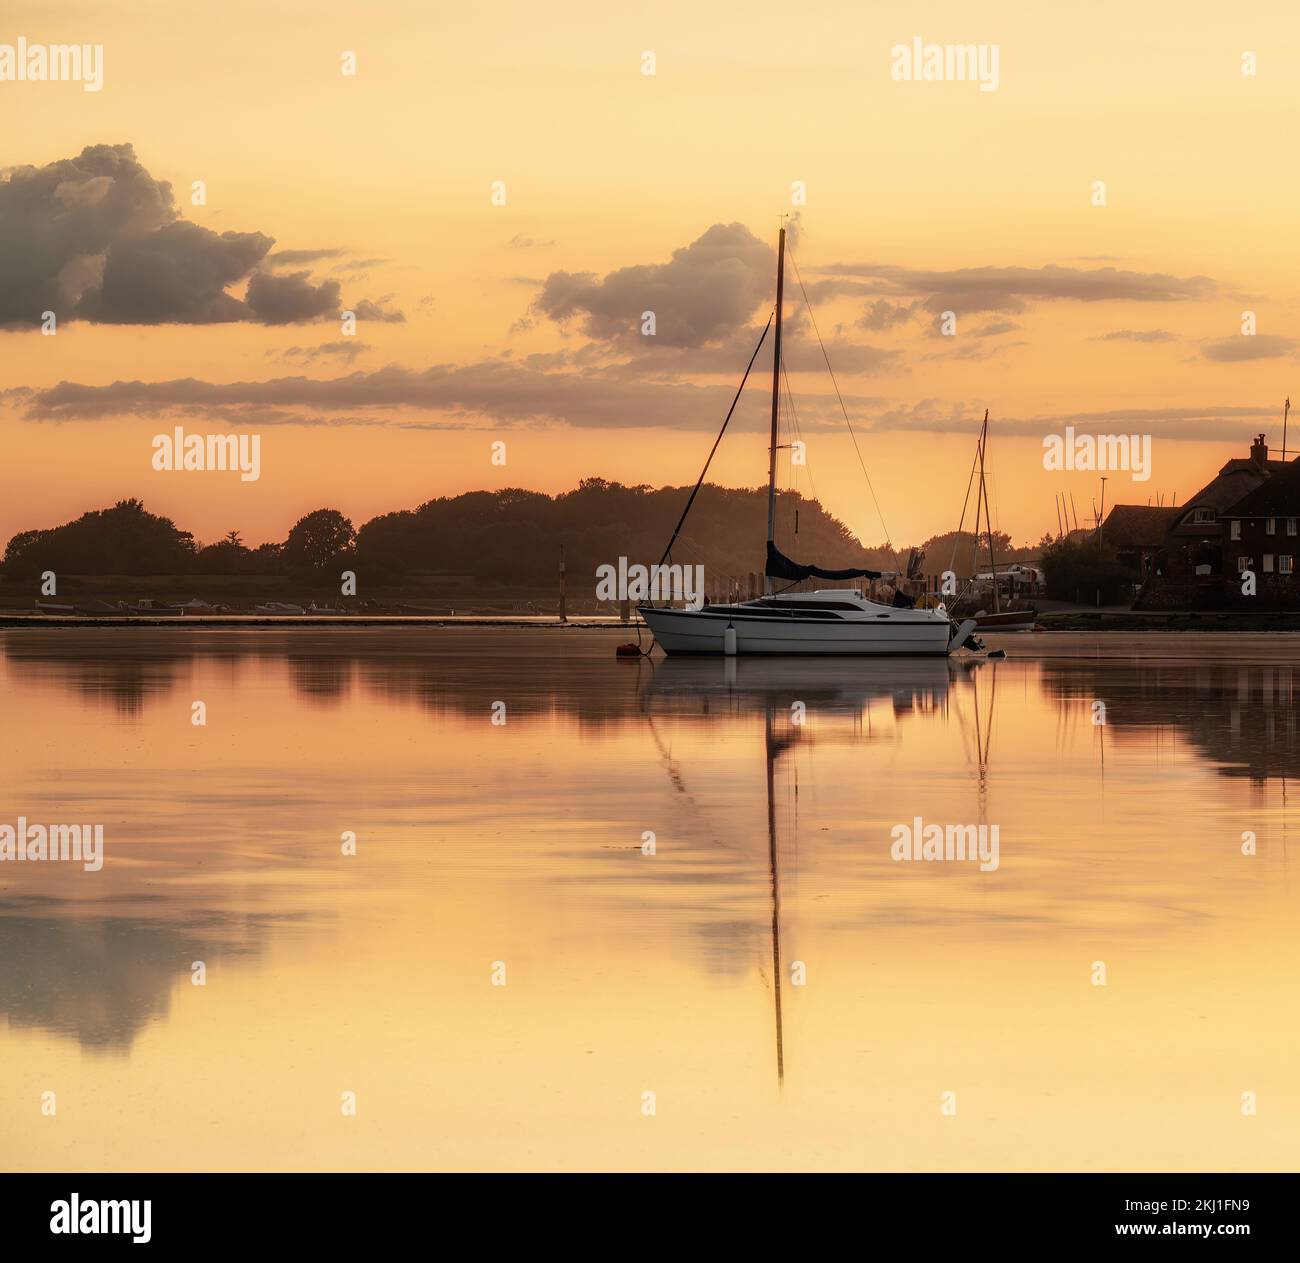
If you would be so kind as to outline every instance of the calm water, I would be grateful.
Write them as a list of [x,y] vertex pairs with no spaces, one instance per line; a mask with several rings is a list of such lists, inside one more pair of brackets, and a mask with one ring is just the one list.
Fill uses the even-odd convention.
[[[98,874],[71,864],[0,863],[0,1169],[419,1168],[1294,1169],[1300,1156],[1300,923],[1293,861],[1300,636],[1008,636],[1006,662],[617,662],[612,646],[627,633],[487,630],[156,631],[0,631],[0,821],[102,822],[107,860]],[[890,829],[923,822],[998,825],[1000,864],[894,862]]]

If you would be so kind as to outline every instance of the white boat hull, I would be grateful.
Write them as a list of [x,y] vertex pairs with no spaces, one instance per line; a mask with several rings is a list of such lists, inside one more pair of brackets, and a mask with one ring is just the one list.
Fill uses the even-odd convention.
[[753,606],[707,607],[697,611],[645,606],[638,610],[667,654],[727,654],[727,628],[734,629],[736,654],[803,655],[945,656],[960,643],[949,618],[927,610],[899,609],[867,617],[813,619],[778,611],[767,612]]

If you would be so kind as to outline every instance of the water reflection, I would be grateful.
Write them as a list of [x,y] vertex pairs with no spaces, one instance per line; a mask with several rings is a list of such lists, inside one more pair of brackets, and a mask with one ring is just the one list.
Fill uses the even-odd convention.
[[232,918],[211,914],[185,926],[129,915],[109,916],[97,910],[88,914],[56,900],[13,900],[0,904],[0,1010],[13,1028],[36,1027],[76,1039],[83,1048],[93,1051],[123,1053],[150,1022],[167,1016],[175,986],[191,980],[194,961],[210,969],[242,956],[256,954],[266,928],[252,918]]
[[1042,688],[1064,708],[1092,706],[1098,700],[1105,704],[1105,724],[1121,738],[1128,735],[1146,736],[1162,726],[1178,730],[1226,775],[1246,777],[1257,782],[1300,775],[1300,745],[1296,721],[1296,680],[1300,667],[1284,660],[1273,662],[1202,661],[1198,662],[1048,662],[1043,667]]
[[[98,880],[49,865],[0,865],[0,1043],[19,1065],[58,1064],[60,1047],[95,1051],[93,1084],[140,1091],[106,1067],[145,1060],[174,1092],[170,1116],[124,1140],[107,1114],[97,1142],[108,1166],[122,1144],[149,1166],[209,1127],[184,1070],[201,1050],[214,1099],[254,1094],[233,1048],[294,1073],[257,1097],[258,1125],[218,1120],[254,1152],[290,1165],[427,1165],[429,1135],[446,1137],[446,1165],[537,1165],[532,1120],[581,1167],[598,1151],[629,1165],[784,1164],[780,1142],[834,1165],[863,1166],[865,1137],[890,1136],[898,1151],[871,1150],[881,1165],[997,1165],[1028,1135],[1045,1155],[1059,1142],[1043,1126],[1044,1101],[1071,1092],[1047,1072],[1090,1082],[1097,1039],[1119,1040],[1135,1078],[1163,1085],[1169,1067],[1142,1060],[1177,1036],[1188,1084],[1224,1073],[1193,1021],[1249,1031],[1265,1065],[1285,1043],[1272,964],[1300,947],[1286,861],[1285,785],[1296,764],[1290,641],[1203,637],[1171,647],[1120,638],[1012,638],[1009,660],[615,660],[610,634],[482,630],[100,631],[1,634],[0,818],[104,820],[107,862]],[[1000,870],[891,861],[890,827],[915,819],[1002,827]],[[957,1156],[917,1121],[917,1099],[976,1068],[985,1140]],[[305,1121],[302,1111],[366,1073],[371,1097],[393,1097],[362,1143]],[[653,1086],[674,1103],[653,1143],[625,1132],[615,1102]],[[1101,1114],[1112,1137],[1160,1127],[1133,1103]],[[1213,1128],[1196,1112],[1158,1157],[1166,1166]],[[61,1133],[24,1132],[15,1139],[50,1163],[66,1160]],[[1099,1003],[1085,975],[1103,957],[1124,982]],[[216,985],[189,987],[192,961],[225,962]],[[1260,836],[1258,859],[1243,865],[1237,840],[1247,827]],[[706,1143],[668,1118],[713,1119]],[[488,965],[509,962],[510,986],[490,988]],[[193,700],[206,701],[208,726],[190,725]],[[345,830],[360,838],[355,859],[339,854]],[[1131,1032],[1159,1025],[1137,1049]]]

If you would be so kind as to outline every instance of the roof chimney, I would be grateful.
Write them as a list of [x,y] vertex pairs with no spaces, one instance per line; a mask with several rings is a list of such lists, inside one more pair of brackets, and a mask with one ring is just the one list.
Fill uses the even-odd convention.
[[1260,432],[1250,449],[1250,458],[1256,463],[1262,466],[1267,464],[1269,451],[1265,441],[1265,435]]

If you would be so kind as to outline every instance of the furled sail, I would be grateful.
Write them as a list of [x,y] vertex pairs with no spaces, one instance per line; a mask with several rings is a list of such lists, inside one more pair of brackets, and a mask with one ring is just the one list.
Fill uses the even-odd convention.
[[883,572],[859,568],[837,569],[827,569],[814,565],[798,563],[787,557],[778,550],[770,539],[767,543],[767,556],[765,574],[770,577],[794,581],[798,581],[814,577],[830,580],[849,580],[857,578],[877,579],[882,577]]

